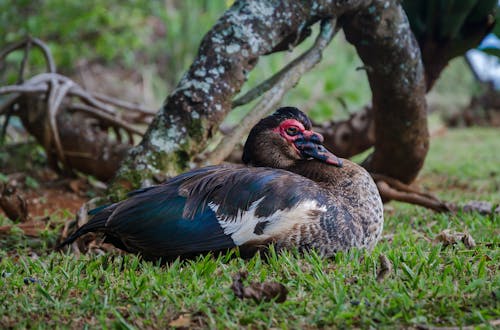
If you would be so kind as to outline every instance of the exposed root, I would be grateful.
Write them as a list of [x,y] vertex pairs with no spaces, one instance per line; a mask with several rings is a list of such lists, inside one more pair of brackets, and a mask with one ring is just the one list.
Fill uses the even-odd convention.
[[[155,112],[141,106],[110,97],[99,93],[93,93],[86,91],[74,81],[57,73],[50,51],[42,41],[32,38],[10,45],[0,51],[0,64],[11,52],[25,48],[25,55],[21,64],[19,84],[0,87],[0,95],[7,95],[7,100],[0,105],[0,115],[5,115],[0,140],[4,137],[11,116],[15,115],[20,117],[27,131],[36,137],[40,144],[44,147],[52,167],[60,172],[58,160],[67,171],[74,168],[96,176],[101,179],[108,179],[112,174],[110,170],[93,172],[90,164],[79,165],[82,159],[81,155],[89,155],[93,157],[84,157],[88,162],[99,161],[106,163],[106,168],[113,169],[113,165],[106,162],[120,162],[116,151],[113,157],[109,157],[109,150],[123,150],[126,146],[122,141],[126,140],[129,146],[134,145],[134,135],[142,137],[143,131],[134,126],[135,124],[144,125],[149,124]],[[32,45],[38,46],[46,59],[48,72],[37,75],[25,81],[23,76],[25,62]],[[81,114],[79,121],[62,119],[64,113]],[[114,133],[115,138],[118,142],[110,140],[109,129]],[[94,135],[84,138],[77,134],[89,134]],[[67,141],[74,141],[73,145],[68,145]],[[80,146],[73,150],[77,142]],[[94,145],[85,145],[94,141]]]
[[435,196],[431,194],[423,192],[396,179],[381,174],[371,173],[372,176],[376,183],[383,201],[386,202],[392,200],[394,200],[417,205],[431,209],[438,212],[451,212],[457,209],[453,203],[447,203],[442,201]]

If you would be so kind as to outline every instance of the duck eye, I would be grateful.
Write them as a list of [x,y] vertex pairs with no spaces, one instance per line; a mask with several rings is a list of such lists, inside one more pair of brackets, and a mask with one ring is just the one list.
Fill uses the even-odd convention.
[[290,136],[293,136],[298,134],[299,132],[298,128],[294,126],[291,126],[286,129],[286,133]]

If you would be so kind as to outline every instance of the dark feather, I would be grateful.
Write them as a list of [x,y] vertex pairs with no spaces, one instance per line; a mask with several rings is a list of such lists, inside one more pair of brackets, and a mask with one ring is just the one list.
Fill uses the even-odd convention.
[[[279,210],[293,207],[304,198],[313,198],[317,189],[311,181],[293,173],[281,170],[266,168],[257,168],[242,166],[214,166],[191,171],[174,178],[160,185],[134,191],[128,199],[116,204],[91,211],[95,214],[94,218],[75,233],[64,243],[69,243],[81,235],[94,231],[104,232],[107,236],[107,241],[133,252],[139,252],[150,257],[175,256],[230,248],[236,246],[230,236],[225,234],[217,219],[233,219],[240,213],[248,210],[253,203],[262,199],[255,213],[259,217],[267,217]],[[216,214],[209,206],[210,202],[219,206]]]
[[111,205],[105,205],[89,211],[89,215],[94,215],[94,217],[86,224],[81,227],[58,246],[59,248],[65,245],[73,243],[77,238],[88,233],[93,232],[106,232],[106,222],[108,218],[114,210],[114,208],[117,204]]
[[279,169],[229,166],[223,167],[213,167],[211,171],[204,171],[202,175],[192,177],[181,185],[179,189],[182,195],[188,197],[184,215],[189,218],[207,206],[211,202],[219,206],[217,215],[225,217],[235,217],[239,212],[248,210],[253,203],[263,198],[256,210],[256,217],[267,217],[279,210],[289,209],[305,198],[314,198],[318,196],[318,186],[310,180],[299,175]]

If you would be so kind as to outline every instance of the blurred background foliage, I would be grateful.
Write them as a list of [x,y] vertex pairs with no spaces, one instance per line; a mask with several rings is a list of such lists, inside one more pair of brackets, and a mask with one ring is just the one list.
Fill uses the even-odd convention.
[[[233,2],[225,0],[168,0],[160,1],[138,0],[89,0],[83,1],[69,0],[0,0],[0,47],[29,35],[39,38],[48,44],[53,54],[59,72],[69,76],[90,90],[97,90],[125,100],[143,103],[150,107],[157,109],[176,84],[195,56],[202,37]],[[365,72],[361,70],[362,64],[354,49],[340,33],[325,52],[323,60],[315,69],[304,76],[299,85],[286,96],[282,104],[292,104],[308,111],[318,121],[346,118],[350,114],[370,102],[371,95]],[[430,95],[431,104],[451,111],[468,103],[470,97],[480,89],[464,60],[460,58],[453,61]],[[272,75],[312,44],[317,27],[311,37],[291,52],[284,52],[263,57],[250,75],[243,92]],[[16,83],[18,77],[18,67],[22,57],[22,51],[8,56],[5,68],[0,68],[0,85]],[[44,63],[41,55],[34,51],[29,62],[29,75],[44,71]],[[236,121],[243,116],[251,105],[235,110],[229,117],[229,121]]]

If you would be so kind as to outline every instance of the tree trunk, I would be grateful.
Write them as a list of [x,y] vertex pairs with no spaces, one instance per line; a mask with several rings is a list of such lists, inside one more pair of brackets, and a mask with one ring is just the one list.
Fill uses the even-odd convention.
[[[413,33],[417,39],[420,49],[425,72],[426,90],[430,91],[440,75],[452,58],[463,55],[466,51],[478,45],[481,41],[493,28],[495,24],[495,10],[498,2],[494,0],[484,0],[453,2],[452,0],[438,1],[403,0],[402,4],[409,18]],[[334,121],[322,124],[326,145],[343,157],[350,157],[366,150],[374,145],[376,139],[373,133],[374,128],[373,115],[370,106],[363,109],[347,120],[338,122]]]
[[356,48],[365,66],[373,95],[373,114],[375,129],[375,149],[373,154],[364,162],[364,166],[371,172],[387,175],[409,184],[416,177],[424,162],[429,146],[425,93],[425,80],[419,47],[414,37],[405,14],[398,2],[399,1],[375,1],[366,11],[360,12],[351,17],[347,17],[344,29],[347,38]]

